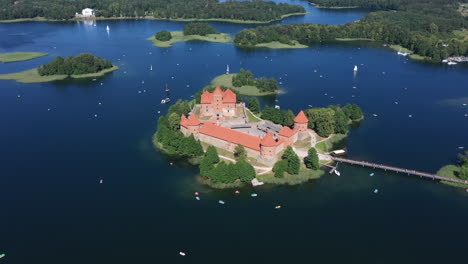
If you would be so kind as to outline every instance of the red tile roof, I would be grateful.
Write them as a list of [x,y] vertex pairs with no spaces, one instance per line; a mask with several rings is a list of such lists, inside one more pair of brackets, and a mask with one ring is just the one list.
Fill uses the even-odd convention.
[[208,104],[212,103],[213,100],[212,95],[211,93],[205,90],[202,94],[201,97],[201,103],[204,104]]
[[216,94],[221,93],[222,95],[223,92],[221,88],[219,87],[221,86],[216,86],[215,90],[214,90],[213,94]]
[[236,103],[237,99],[236,96],[236,94],[229,89],[227,89],[223,94],[223,103]]
[[181,118],[180,125],[184,127],[187,127],[187,119],[185,115],[181,115]]
[[261,140],[260,144],[263,146],[268,147],[272,147],[278,145],[278,142],[276,142],[271,134],[272,133],[267,133],[263,139]]
[[197,126],[201,124],[201,123],[197,117],[194,115],[196,114],[192,114],[189,118],[186,123],[187,123],[188,126]]
[[299,123],[308,123],[308,120],[306,116],[303,111],[300,111],[298,115],[294,118],[294,122]]
[[200,129],[199,133],[206,135],[235,144],[240,144],[247,148],[254,149],[252,150],[260,151],[260,138],[250,135],[234,130],[215,125],[211,123],[205,123]]
[[294,131],[289,128],[290,127],[284,126],[279,133],[279,135],[287,137],[289,137],[293,136],[296,132],[296,130],[294,130]]

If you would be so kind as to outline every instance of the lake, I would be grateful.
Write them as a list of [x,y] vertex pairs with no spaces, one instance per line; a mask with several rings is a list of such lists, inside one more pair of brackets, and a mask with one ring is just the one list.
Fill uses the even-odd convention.
[[[460,147],[468,148],[468,106],[467,65],[459,64],[454,67],[416,62],[402,57],[378,44],[358,43],[325,44],[297,50],[246,50],[227,44],[197,42],[179,43],[168,49],[155,48],[146,38],[161,30],[182,30],[184,23],[146,20],[124,20],[120,21],[97,21],[96,28],[80,22],[0,24],[0,53],[19,51],[49,52],[49,56],[30,61],[0,65],[0,74],[27,70],[49,62],[56,56],[67,56],[87,52],[110,60],[121,69],[96,80],[71,80],[38,84],[22,84],[11,81],[0,81],[0,143],[1,147],[0,198],[0,253],[8,254],[0,263],[81,263],[393,263],[460,263],[465,260],[468,212],[468,192],[423,179],[378,171],[370,178],[372,170],[340,165],[341,177],[327,173],[323,178],[296,186],[243,187],[238,195],[232,190],[213,190],[197,182],[198,169],[160,154],[150,145],[158,117],[166,112],[167,106],[160,105],[166,83],[170,86],[172,99],[187,99],[230,66],[232,72],[238,72],[240,68],[251,70],[255,76],[277,77],[286,93],[275,98],[262,98],[262,104],[277,104],[296,113],[309,106],[355,103],[361,106],[366,116],[359,126],[352,129],[347,140],[348,157],[434,173],[443,165],[455,162]],[[322,10],[311,7],[301,1],[290,1],[304,5],[311,14],[304,17],[292,17],[278,23],[311,23],[340,24],[355,21],[367,14],[366,10]],[[211,23],[219,31],[232,34],[255,25]],[[201,201],[194,200],[193,192],[200,192]],[[360,71],[353,76],[353,65],[358,65]],[[186,252],[186,257],[179,256],[179,251]],[[221,198],[226,205],[217,204]]]

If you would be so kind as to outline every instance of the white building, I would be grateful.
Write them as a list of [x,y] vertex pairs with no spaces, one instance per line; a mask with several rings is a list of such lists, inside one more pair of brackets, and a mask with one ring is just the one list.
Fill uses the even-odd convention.
[[86,8],[82,10],[82,17],[94,17],[95,15],[95,14],[94,10],[89,8]]

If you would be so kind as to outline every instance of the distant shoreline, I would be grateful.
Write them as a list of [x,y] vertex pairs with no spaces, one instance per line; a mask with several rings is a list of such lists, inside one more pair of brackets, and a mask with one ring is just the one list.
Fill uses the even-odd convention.
[[280,21],[288,17],[294,16],[298,16],[310,14],[310,12],[302,12],[298,13],[294,13],[283,15],[280,18],[266,21],[246,20],[233,19],[213,18],[196,18],[188,19],[178,18],[174,19],[170,18],[156,18],[152,16],[138,17],[105,17],[83,18],[74,18],[67,20],[48,19],[43,17],[27,18],[23,18],[8,20],[0,20],[0,23],[9,23],[32,22],[71,22],[75,21],[98,20],[102,21],[105,20],[145,20],[143,19],[152,20],[163,20],[179,22],[197,22],[195,21],[204,22],[223,22],[243,24],[267,24],[275,22]]

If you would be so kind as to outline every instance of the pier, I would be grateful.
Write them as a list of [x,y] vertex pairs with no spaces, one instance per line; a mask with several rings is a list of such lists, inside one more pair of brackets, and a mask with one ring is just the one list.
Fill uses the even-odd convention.
[[462,180],[444,177],[433,174],[423,172],[390,166],[362,161],[359,161],[350,159],[335,157],[330,157],[334,161],[354,165],[376,169],[380,169],[385,171],[389,171],[393,172],[422,177],[435,180],[435,179],[445,181],[468,185],[468,181],[464,181]]

